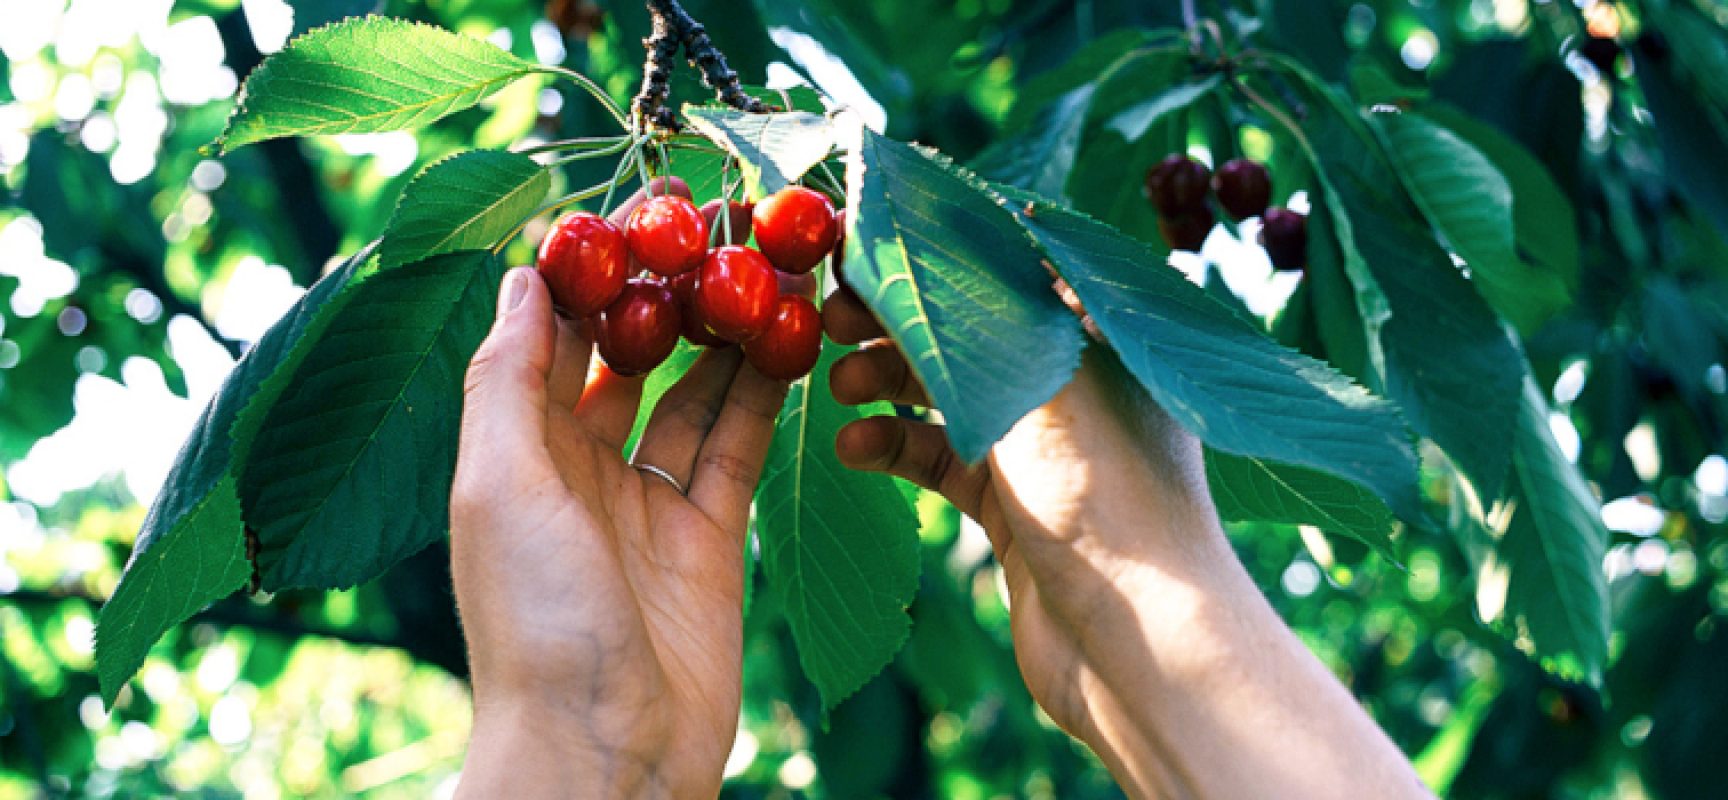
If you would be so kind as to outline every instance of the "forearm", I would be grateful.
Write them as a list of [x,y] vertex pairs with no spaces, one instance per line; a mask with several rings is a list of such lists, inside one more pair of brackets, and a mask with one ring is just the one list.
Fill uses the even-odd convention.
[[1410,765],[1335,677],[1305,648],[1260,594],[1226,540],[1208,493],[1200,444],[1141,394],[1112,381],[1112,370],[1092,368],[1000,445],[996,456],[1005,521],[1011,525],[1010,584],[1024,587],[1016,602],[1040,604],[1034,614],[1016,608],[1017,642],[1041,642],[1067,654],[1065,663],[1022,651],[1022,664],[1069,693],[1070,722],[1136,796],[1255,797],[1426,796]]

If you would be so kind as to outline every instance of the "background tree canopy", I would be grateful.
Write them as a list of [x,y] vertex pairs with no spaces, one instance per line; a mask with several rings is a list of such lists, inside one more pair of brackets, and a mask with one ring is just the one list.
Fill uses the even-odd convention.
[[[1728,441],[1728,369],[1728,5],[1717,0],[1209,0],[1181,2],[686,0],[748,85],[809,85],[865,123],[849,144],[812,114],[778,145],[760,122],[697,110],[693,127],[745,160],[751,186],[781,180],[790,137],[833,137],[861,164],[851,196],[888,201],[917,186],[991,224],[962,232],[978,262],[985,242],[1034,243],[1074,287],[1130,371],[1187,426],[1207,430],[1209,479],[1240,555],[1270,600],[1444,794],[1461,797],[1702,797],[1720,793],[1719,757],[1728,756]],[[369,262],[426,264],[443,239],[382,235],[437,223],[399,195],[511,174],[499,153],[448,172],[450,155],[616,133],[608,111],[550,68],[576,70],[622,104],[639,86],[649,15],[633,0],[13,0],[0,21],[0,713],[0,796],[448,796],[468,737],[466,670],[441,542],[381,559],[378,579],[331,593],[288,587],[351,584],[367,575],[295,574],[263,529],[262,594],[225,594],[245,573],[158,575],[161,641],[103,630],[104,641],[136,643],[137,676],[96,658],[97,610],[114,593],[152,501],[191,480],[169,475],[178,451],[243,353],[281,354],[265,333],[296,304],[311,309]],[[882,620],[850,632],[793,605],[776,556],[763,555],[746,618],[745,709],[725,791],[735,797],[1119,797],[1099,763],[1037,710],[1017,677],[1000,579],[983,534],[938,498],[884,482],[850,490],[869,520],[912,533],[878,555],[906,585],[886,587]],[[422,128],[283,139],[260,119],[229,121],[243,79],[307,30],[365,13],[418,21],[463,34],[510,79]],[[1244,155],[1271,167],[1277,201],[1309,213],[1308,270],[1274,273],[1249,221],[1215,228],[1199,254],[1169,253],[1142,185],[1147,167],[1176,151],[1216,164]],[[811,390],[793,389],[803,422],[782,428],[758,505],[759,529],[824,524],[785,476],[806,466],[805,432],[833,424]],[[990,375],[982,352],[942,410],[977,452],[1012,418],[967,410],[964,391]],[[611,162],[579,161],[551,176],[529,164],[514,185],[561,193],[608,179]],[[1365,451],[1337,438],[1395,418],[1415,435]],[[806,646],[839,635],[889,663],[844,665]],[[1219,386],[1270,386],[1290,412],[1269,419]],[[251,472],[226,487],[257,513],[279,475]],[[1299,412],[1328,397],[1364,415],[1358,429]],[[254,456],[292,443],[241,413]],[[1175,296],[1186,313],[1150,319],[1112,311]],[[695,185],[717,182],[718,162],[674,160]],[[672,97],[696,102],[711,94],[680,68]],[[545,217],[502,251],[526,263]],[[965,354],[966,338],[935,326],[928,346]],[[854,237],[893,239],[884,222],[855,219]],[[764,95],[809,112],[823,104],[806,92]],[[295,313],[277,331],[310,329]]]

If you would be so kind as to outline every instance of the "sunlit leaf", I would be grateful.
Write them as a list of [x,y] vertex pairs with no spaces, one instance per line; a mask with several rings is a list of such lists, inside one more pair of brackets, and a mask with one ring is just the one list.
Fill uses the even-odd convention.
[[974,177],[916,149],[858,128],[849,151],[846,279],[883,322],[946,419],[950,439],[960,457],[975,464],[1018,419],[1053,396],[1072,376],[1084,341],[1078,323],[1057,298],[1035,248],[1007,210],[1001,208]]
[[267,59],[245,79],[239,104],[217,144],[224,151],[275,137],[391,131],[421,126],[452,112],[468,108],[512,80],[542,69],[489,43],[419,23],[383,17],[364,17],[345,20],[304,34]]

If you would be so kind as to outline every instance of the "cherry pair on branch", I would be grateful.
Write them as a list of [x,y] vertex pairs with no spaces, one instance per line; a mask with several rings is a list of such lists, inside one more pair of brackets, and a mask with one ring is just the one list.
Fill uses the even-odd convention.
[[[706,214],[683,196],[661,195],[647,199],[631,214],[622,230],[600,215],[574,211],[558,219],[540,246],[537,262],[557,305],[570,315],[593,319],[596,347],[609,368],[622,375],[640,375],[652,370],[669,356],[681,335],[695,345],[714,347],[741,344],[747,360],[764,376],[789,381],[809,373],[820,354],[821,316],[808,298],[780,291],[779,273],[806,274],[832,252],[839,234],[836,214],[826,195],[803,187],[789,187],[755,205],[749,220],[761,250],[730,242],[709,248],[711,228]],[[715,215],[744,209],[737,204],[716,202]]]

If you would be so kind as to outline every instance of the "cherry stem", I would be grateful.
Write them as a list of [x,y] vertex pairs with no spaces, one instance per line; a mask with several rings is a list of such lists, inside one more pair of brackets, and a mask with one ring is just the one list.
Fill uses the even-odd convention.
[[757,113],[766,111],[766,105],[742,89],[737,73],[728,66],[725,56],[711,41],[704,26],[698,22],[675,0],[644,0],[652,21],[651,35],[644,41],[645,55],[642,87],[631,103],[631,117],[637,125],[676,131],[678,127],[676,116],[664,105],[670,94],[670,80],[673,61],[681,47],[689,61],[699,69],[704,84],[715,90],[716,96],[722,103],[742,111]]
[[549,66],[547,71],[570,80],[582,88],[599,102],[621,127],[626,130],[630,129],[629,121],[626,117],[621,107],[594,81],[581,73],[559,66]]
[[616,187],[638,153],[642,145],[646,141],[646,137],[633,137],[630,147],[619,161],[612,178],[607,184],[606,195],[601,207],[600,215],[605,218],[610,210]]
[[578,151],[582,153],[582,157],[591,157],[615,154],[627,148],[631,139],[626,136],[565,139],[554,141],[530,147],[517,149],[512,152],[522,155],[535,155],[551,152]]

